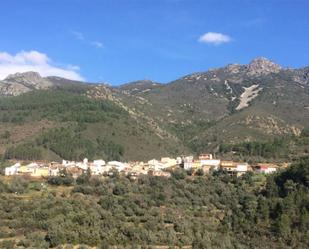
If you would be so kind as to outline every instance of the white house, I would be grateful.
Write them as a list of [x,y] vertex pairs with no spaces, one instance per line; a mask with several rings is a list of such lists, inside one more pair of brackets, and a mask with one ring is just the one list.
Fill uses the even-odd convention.
[[92,174],[97,175],[103,174],[107,169],[105,161],[100,159],[101,160],[94,160],[89,166],[90,169]]
[[95,160],[93,161],[93,165],[99,166],[103,166],[102,167],[106,165],[105,161],[101,159],[97,160]]
[[49,171],[49,176],[58,176],[60,171],[59,168],[51,168],[50,166]]
[[207,166],[215,168],[213,169],[218,169],[220,167],[221,161],[222,160],[216,159],[203,159],[205,160],[200,160],[201,167],[202,166]]
[[177,160],[173,158],[166,157],[162,157],[164,158],[161,158],[161,162],[164,166],[164,168],[167,168],[172,167],[176,165],[177,165]]
[[192,168],[193,164],[193,156],[188,156],[184,158],[184,169],[186,170],[190,170]]
[[75,166],[76,164],[76,162],[75,161],[71,161],[63,160],[62,163],[63,166],[66,167]]
[[246,163],[240,163],[236,165],[236,171],[239,172],[247,172],[248,170],[248,164]]
[[246,163],[237,163],[236,168],[237,176],[240,176],[246,173],[247,172],[248,172],[249,165]]
[[276,172],[278,168],[278,166],[274,164],[268,163],[261,163],[257,164],[257,166],[255,166],[257,172],[266,174],[270,174]]
[[153,159],[151,160],[149,160],[148,163],[149,168],[155,171],[161,170],[165,168],[165,167],[164,163],[157,161],[159,160]]
[[39,167],[39,165],[37,163],[33,162],[29,164],[26,166],[29,170],[31,170]]
[[120,172],[121,171],[123,171],[126,167],[127,166],[123,163],[118,161],[111,161],[107,163],[107,167],[108,166],[115,169]]
[[7,176],[14,175],[18,174],[18,170],[21,165],[20,163],[17,163],[9,167],[6,167],[5,170],[5,175]]

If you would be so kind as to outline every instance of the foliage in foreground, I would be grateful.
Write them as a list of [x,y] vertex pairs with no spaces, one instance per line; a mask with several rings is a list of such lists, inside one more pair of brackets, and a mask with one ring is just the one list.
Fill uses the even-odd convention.
[[[45,189],[28,180],[17,178],[8,183],[1,180],[0,187],[0,238],[19,238],[14,242],[2,241],[2,243],[12,243],[24,248],[46,248],[66,244],[83,244],[108,248],[113,245],[119,248],[135,248],[139,245],[145,248],[150,245],[184,246],[189,245],[195,248],[306,248],[309,242],[309,158],[306,158],[279,174],[270,176],[265,180],[265,176],[248,174],[241,178],[230,177],[222,171],[208,177],[202,176],[192,177],[176,171],[171,178],[144,176],[135,181],[116,174],[109,178],[90,177],[89,173],[78,178],[74,183],[70,177],[70,188],[65,186]],[[65,179],[58,179],[57,185],[61,184],[68,185]],[[28,198],[22,197],[21,193],[25,193]]]

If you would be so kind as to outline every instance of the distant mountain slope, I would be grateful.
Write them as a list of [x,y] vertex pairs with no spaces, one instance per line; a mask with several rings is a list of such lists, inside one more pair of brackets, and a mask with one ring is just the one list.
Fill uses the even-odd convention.
[[[0,132],[15,129],[28,129],[30,123],[43,125],[44,115],[39,118],[32,108],[39,109],[43,113],[49,113],[50,105],[56,105],[53,116],[48,118],[48,126],[44,129],[49,129],[66,125],[71,121],[68,115],[63,121],[63,114],[55,111],[63,105],[68,109],[65,115],[74,113],[76,117],[85,115],[85,110],[74,107],[80,101],[79,97],[85,98],[81,101],[88,105],[85,117],[91,119],[102,114],[102,110],[93,107],[92,103],[109,103],[123,111],[117,114],[119,120],[110,119],[93,121],[72,120],[78,125],[83,124],[82,138],[89,137],[96,147],[101,133],[111,141],[124,146],[126,152],[123,158],[136,159],[181,153],[190,151],[214,151],[220,143],[235,143],[243,141],[266,140],[275,137],[294,134],[298,135],[302,129],[309,125],[309,67],[298,69],[284,68],[264,58],[256,58],[247,65],[231,64],[224,67],[188,75],[167,84],[161,84],[147,80],[136,81],[116,87],[100,84],[88,84],[56,77],[43,78],[33,72],[12,75],[0,83],[0,94],[4,96],[20,96],[8,98],[13,102],[9,110],[1,106],[2,121],[0,125]],[[46,104],[42,97],[47,92],[58,95],[60,91],[63,98],[69,101],[60,101]],[[23,124],[14,124],[11,129],[3,122],[12,112],[17,120],[23,119]],[[26,96],[31,96],[32,106],[27,109],[20,107]],[[31,132],[28,138],[9,141],[9,143],[20,143],[34,136],[39,136],[39,131]],[[33,94],[27,93],[24,98],[24,93],[33,91]],[[2,148],[6,147],[4,138]],[[5,97],[0,104],[6,103]],[[107,124],[113,124],[113,129]]]
[[17,96],[21,94],[35,90],[47,89],[59,86],[68,85],[85,84],[85,82],[74,81],[66,79],[59,77],[41,77],[39,73],[33,72],[27,72],[23,73],[18,73],[7,76],[3,81],[0,81],[0,96]]
[[136,81],[124,84],[119,86],[119,90],[120,89],[126,93],[131,94],[140,94],[145,93],[152,90],[157,88],[161,86],[161,84],[150,80],[139,80],[141,81]]
[[[77,84],[79,85],[86,84],[86,82],[84,82],[73,80],[67,79],[60,77],[53,76],[50,76],[45,78],[45,79],[52,83],[52,86],[56,86],[73,85]],[[89,84],[88,82],[87,84]]]
[[235,64],[222,68],[210,70],[204,73],[197,73],[186,76],[161,87],[139,95],[149,103],[149,109],[146,109],[153,115],[161,118],[167,123],[180,123],[189,124],[196,121],[220,121],[241,112],[247,108],[251,108],[251,115],[255,115],[255,110],[261,110],[267,115],[273,116],[289,124],[305,125],[309,122],[308,111],[309,100],[308,69],[296,70],[284,69],[264,58],[259,58],[254,60],[248,65],[237,65]]
[[132,116],[118,101],[103,97],[95,98],[87,96],[93,87],[85,85],[64,86],[51,89],[28,92],[19,96],[0,98],[0,152],[5,153],[7,158],[17,158],[26,159],[28,154],[31,158],[57,160],[62,157],[72,160],[79,160],[86,156],[91,159],[96,158],[131,160],[143,160],[160,155],[164,156],[184,152],[185,148],[177,143],[177,138],[170,136],[162,136],[166,133],[159,133],[139,116]]
[[194,150],[205,151],[214,149],[219,143],[228,142],[234,143],[242,141],[265,140],[280,136],[291,134],[298,135],[303,127],[308,126],[309,122],[309,99],[308,68],[298,69],[286,69],[264,58],[258,58],[246,65],[231,64],[225,67],[188,75],[172,82],[146,92],[140,92],[138,96],[134,95],[122,97],[128,106],[132,106],[154,118],[161,126],[177,135],[185,145]]

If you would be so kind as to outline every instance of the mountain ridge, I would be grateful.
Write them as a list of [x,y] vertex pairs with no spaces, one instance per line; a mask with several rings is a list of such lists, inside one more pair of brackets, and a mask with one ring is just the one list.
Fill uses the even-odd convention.
[[[256,58],[246,65],[230,64],[224,67],[187,75],[166,84],[145,80],[136,81],[118,86],[112,86],[105,84],[89,84],[85,82],[73,81],[57,77],[42,77],[35,73],[29,73],[12,75],[5,80],[0,82],[0,91],[4,96],[0,98],[3,103],[9,102],[11,109],[6,110],[4,106],[0,118],[0,133],[14,129],[26,130],[30,123],[35,126],[44,123],[43,118],[47,115],[50,125],[46,129],[53,127],[70,126],[73,121],[85,128],[80,135],[86,139],[91,138],[91,143],[96,144],[99,137],[103,136],[118,144],[122,144],[128,153],[123,156],[128,159],[142,159],[147,156],[159,156],[174,155],[179,153],[215,151],[221,143],[238,143],[244,141],[263,141],[284,136],[298,136],[303,128],[309,125],[309,67],[297,69],[284,68],[265,58]],[[47,94],[59,99],[53,105],[61,111],[58,115],[53,108],[53,116],[48,116],[50,109],[42,96]],[[109,109],[100,111],[100,105],[111,105],[120,108],[124,112],[109,113]],[[33,129],[37,132],[26,139],[14,140],[17,144],[41,135],[40,129]],[[137,139],[142,142],[133,144],[128,140],[124,140],[125,134],[129,134],[132,141]],[[29,109],[20,107],[25,98],[29,101]],[[38,116],[31,106],[47,114]],[[117,123],[117,130],[113,130],[107,123]],[[12,146],[12,141],[3,140],[4,145],[7,141]],[[62,105],[67,106],[68,110],[64,111]],[[144,155],[137,152],[144,149]],[[16,124],[12,124],[12,120],[18,120]],[[110,133],[120,134],[110,137]],[[103,115],[108,118],[98,118]],[[30,101],[28,98],[37,98]],[[11,123],[8,127],[8,118]],[[8,100],[5,96],[11,96]],[[38,84],[42,80],[42,85]]]
[[[196,72],[186,75],[174,80],[163,84],[149,79],[139,80],[121,84],[117,86],[111,86],[115,88],[123,89],[132,88],[129,86],[140,85],[150,85],[157,86],[169,84],[173,83],[173,82],[184,78],[196,76],[203,74],[211,74],[215,72],[224,70],[231,74],[244,73],[244,72],[252,76],[263,75],[271,73],[277,73],[281,71],[299,71],[299,77],[304,79],[299,79],[308,82],[309,76],[309,66],[295,69],[289,68],[285,68],[276,63],[271,60],[264,57],[256,57],[247,64],[238,64],[236,63],[228,64],[225,66],[217,68],[211,68],[205,71]],[[35,89],[44,89],[44,88],[62,84],[101,84],[99,83],[92,83],[85,81],[80,81],[72,80],[57,76],[53,76],[41,77],[39,73],[31,71],[22,73],[18,72],[7,76],[4,80],[0,80],[0,85],[7,84],[17,83],[25,85],[28,82],[37,82],[41,81],[41,86],[38,85]],[[0,91],[0,94],[5,95],[6,94]],[[15,96],[24,92],[21,92],[14,95]]]

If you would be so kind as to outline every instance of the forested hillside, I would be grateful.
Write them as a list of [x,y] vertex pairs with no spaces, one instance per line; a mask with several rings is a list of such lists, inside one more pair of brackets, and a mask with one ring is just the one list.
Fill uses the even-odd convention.
[[247,174],[240,178],[230,176],[224,172],[218,172],[208,176],[191,176],[181,170],[174,171],[171,178],[144,176],[134,181],[118,174],[105,178],[92,177],[88,174],[83,175],[75,180],[65,172],[61,176],[49,178],[47,182],[43,182],[21,178],[14,178],[9,181],[0,178],[0,248],[32,248],[46,248],[67,245],[65,248],[73,248],[68,245],[81,244],[103,248],[152,248],[156,246],[202,248],[307,248],[309,243],[309,158],[303,158],[286,170],[270,176]]
[[[309,126],[309,97],[308,68],[296,69],[284,68],[264,58],[256,58],[246,65],[231,64],[224,67],[187,75],[166,84],[162,84],[147,80],[136,81],[115,87],[104,84],[93,84],[54,77],[42,77],[34,72],[12,75],[1,82],[0,99],[0,151],[4,159],[43,159],[50,160],[92,158],[100,157],[105,159],[140,160],[185,154],[197,154],[205,152],[215,153],[230,159],[234,154],[238,159],[255,160],[292,160],[295,156],[308,154],[309,148],[308,142],[301,138],[301,132]],[[6,90],[9,85],[13,89],[23,90],[13,92]]]
[[245,141],[263,141],[289,135],[299,135],[301,131],[309,122],[309,88],[307,74],[309,68],[299,69],[286,69],[264,58],[256,58],[247,65],[231,64],[221,68],[212,69],[205,72],[200,72],[188,75],[164,85],[160,85],[154,88],[141,86],[134,83],[134,96],[128,95],[127,85],[123,88],[125,102],[156,118],[159,124],[166,129],[176,133],[179,138],[194,151],[215,150],[220,143],[239,143]]
[[92,87],[85,85],[70,85],[47,90],[34,91],[15,97],[0,98],[0,118],[1,148],[5,159],[20,159],[25,160],[44,159],[57,160],[61,158],[72,160],[79,160],[85,157],[92,159],[96,157],[103,157],[107,160],[134,159],[145,159],[160,155],[174,154],[185,147],[180,144],[176,145],[176,138],[166,137],[159,137],[152,128],[140,118],[132,117],[126,109],[108,99],[93,99],[87,96],[87,92]]

